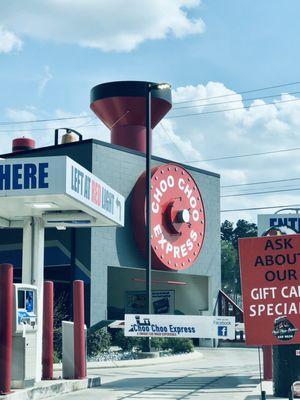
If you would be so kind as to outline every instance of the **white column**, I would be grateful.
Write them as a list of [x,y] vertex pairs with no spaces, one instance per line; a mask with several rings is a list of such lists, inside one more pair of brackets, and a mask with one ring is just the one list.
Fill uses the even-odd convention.
[[33,238],[32,261],[32,284],[37,286],[37,309],[38,325],[36,347],[36,380],[37,382],[41,381],[42,373],[42,347],[43,325],[43,299],[44,277],[44,231],[45,231],[43,218],[37,217],[33,217]]
[[23,234],[22,257],[22,283],[27,284],[32,284],[32,255],[33,241],[32,234],[33,222],[31,217],[27,217],[29,218],[24,219]]
[[23,230],[23,238],[22,255],[23,259],[22,264],[22,283],[31,284],[37,286],[37,317],[38,329],[36,333],[36,374],[35,378],[37,382],[41,381],[42,371],[42,354],[43,304],[44,272],[44,222],[42,218],[39,217],[25,218]]

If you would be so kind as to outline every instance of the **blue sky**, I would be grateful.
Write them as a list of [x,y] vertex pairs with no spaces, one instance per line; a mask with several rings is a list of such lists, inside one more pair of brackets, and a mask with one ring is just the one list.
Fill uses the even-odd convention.
[[[287,94],[300,91],[300,84],[241,96],[234,93],[246,90],[299,81],[299,26],[300,4],[298,0],[201,0],[126,0],[59,0],[30,1],[11,0],[0,5],[0,121],[12,121],[5,136],[1,126],[1,152],[9,151],[11,138],[19,135],[11,130],[21,129],[19,133],[35,137],[39,145],[51,144],[53,134],[49,127],[60,126],[56,123],[13,125],[16,121],[76,115],[92,115],[89,109],[89,93],[92,86],[107,81],[132,79],[137,80],[166,81],[172,84],[174,102],[214,96],[232,95],[218,101],[236,100],[231,105],[209,106],[209,100],[191,109],[171,112],[169,116],[191,112],[200,113],[205,111],[236,107],[241,110],[164,121],[164,129],[157,127],[155,153],[178,161],[199,160],[224,156],[292,148],[298,146],[300,124],[298,94]],[[222,173],[222,185],[249,183],[262,180],[297,178],[300,173],[297,161],[299,151],[255,158],[197,163],[193,165]],[[222,199],[222,209],[283,204],[298,204],[297,191],[254,196]],[[99,126],[82,126],[85,136],[110,140],[106,130],[99,122]],[[255,214],[250,211],[225,215],[230,219],[243,218],[255,219]],[[98,124],[95,119],[88,120],[69,121],[69,126]],[[237,193],[241,188],[224,189],[223,194]],[[256,190],[267,190],[270,186],[256,186]],[[241,109],[245,106],[258,104],[263,106]],[[49,129],[44,131],[32,131],[38,127]],[[275,94],[275,98],[265,99],[260,98]],[[246,98],[256,98],[247,103]],[[297,180],[291,186],[297,187]]]
[[[5,96],[1,96],[1,116],[5,107],[22,107],[29,104],[49,110],[63,108],[73,112],[80,112],[88,107],[89,91],[92,86],[103,81],[129,79],[163,81],[171,82],[174,87],[217,81],[236,91],[298,80],[299,50],[298,46],[300,5],[298,0],[278,1],[217,0],[213,1],[206,0],[188,12],[189,18],[202,18],[205,23],[205,33],[190,35],[178,39],[171,35],[167,39],[145,41],[131,52],[103,52],[97,49],[82,48],[76,44],[66,44],[22,36],[23,44],[22,51],[14,51],[10,54],[0,55],[1,69],[0,84]],[[42,96],[38,95],[37,87],[45,72],[45,66],[49,67],[53,76]]]

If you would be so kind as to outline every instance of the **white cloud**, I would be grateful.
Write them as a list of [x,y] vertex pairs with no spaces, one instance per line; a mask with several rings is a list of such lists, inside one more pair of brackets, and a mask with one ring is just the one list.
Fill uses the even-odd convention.
[[[242,96],[227,88],[222,83],[210,82],[206,85],[189,86],[178,88],[173,92],[173,99],[174,103],[198,99],[203,100],[191,103],[174,104],[174,110],[169,113],[168,118],[164,120],[163,124],[168,126],[168,135],[157,128],[154,132],[154,141],[157,134],[155,154],[182,162],[187,161],[208,159],[242,154],[257,153],[297,147],[300,140],[300,102],[297,97],[287,94],[280,95],[270,105],[262,98],[244,104]],[[300,151],[293,151],[261,156],[209,161],[194,163],[194,166],[216,172],[221,173],[221,185],[239,184],[260,181],[284,179],[300,177],[299,161]],[[233,197],[222,197],[221,202],[221,209],[235,209],[300,203],[298,199],[299,192],[294,191],[257,195]],[[227,188],[222,189],[222,195],[275,190],[282,188],[300,187],[300,180],[292,182],[274,183],[261,185]],[[239,218],[246,218],[256,221],[256,216],[260,211],[244,211],[239,213],[224,213],[221,217],[233,220]],[[238,110],[171,119],[172,116],[213,111],[227,110],[233,108],[238,108]],[[181,109],[179,107],[195,105],[198,107]],[[176,148],[181,149],[181,155]],[[176,147],[172,142],[177,143]]]
[[[17,109],[7,108],[4,112],[8,120],[11,120],[11,125],[0,126],[0,154],[10,153],[12,140],[19,137],[26,137],[35,139],[36,143],[36,147],[42,147],[54,144],[54,130],[63,126],[73,128],[83,134],[84,139],[93,138],[105,141],[110,141],[110,134],[108,129],[94,116],[85,112],[77,114],[64,110],[60,109],[55,110],[51,115],[43,110],[39,110],[32,106],[28,106],[23,109]],[[51,121],[40,123],[29,122],[39,119],[71,118],[75,116],[82,116],[82,119],[73,119],[62,121]],[[61,130],[60,136],[66,133]],[[13,124],[15,122],[24,122],[24,123]],[[89,116],[89,118],[84,117]]]
[[195,149],[192,144],[190,140],[185,140],[175,133],[174,130],[172,121],[166,119],[158,125],[154,132],[153,139],[153,144],[154,148],[158,150],[161,155],[166,158],[173,158],[180,159],[188,154],[190,155],[190,159],[197,159],[202,158],[201,152]]
[[33,138],[37,138],[38,134],[32,136],[32,130],[30,130],[35,128],[34,123],[28,123],[14,124],[14,122],[35,121],[38,117],[38,110],[32,106],[28,106],[23,109],[18,109],[8,108],[4,110],[4,114],[7,119],[11,121],[11,125],[0,126],[0,138],[1,136],[0,145],[0,154],[10,153],[12,149],[12,140],[15,138],[24,137]]
[[9,31],[5,29],[0,25],[0,53],[9,53],[14,50],[21,50],[22,46],[22,42],[14,33]]
[[19,121],[33,121],[37,119],[37,117],[35,113],[35,108],[33,107],[28,107],[25,109],[21,109],[23,110],[8,108],[5,111],[6,116],[10,119],[10,120],[18,122]]
[[270,119],[270,120],[266,122],[265,126],[268,131],[272,134],[276,134],[281,133],[288,132],[290,128],[288,124],[285,122],[276,118],[272,119]]
[[[244,104],[251,107],[245,109],[242,97],[218,82],[210,82],[206,85],[197,85],[178,88],[173,93],[174,109],[153,131],[154,154],[176,161],[190,163],[194,166],[221,174],[221,185],[230,185],[281,179],[300,178],[300,170],[299,163],[300,151],[285,152],[253,157],[234,158],[222,160],[207,160],[241,154],[258,153],[298,147],[300,142],[300,99],[292,95],[284,94],[278,96],[270,105],[266,105],[266,100],[262,98]],[[299,204],[299,191],[284,192],[252,195],[247,196],[221,197],[221,209],[232,209],[271,206],[272,205]],[[91,114],[91,118],[87,119],[67,121],[64,125],[77,129],[84,134],[84,138],[92,137],[110,142],[110,131]],[[296,181],[227,188],[222,188],[222,195],[247,193],[300,187],[300,180]],[[61,121],[47,123],[47,131],[33,131],[37,124],[19,126],[26,129],[25,133],[36,138],[38,146],[53,144],[54,128],[62,126]],[[22,110],[6,110],[6,115],[13,120],[31,120],[35,117],[45,117],[45,113],[31,108],[26,108]],[[238,213],[224,213],[221,217],[232,220],[243,218],[255,221],[257,213],[265,211],[245,211]],[[227,111],[213,114],[197,115],[184,118],[170,119],[175,115],[213,111],[220,111],[226,109]],[[180,101],[196,100],[202,98],[195,109],[180,109],[178,108],[192,103],[174,104]],[[69,117],[74,115],[64,110],[56,110],[52,117]],[[6,141],[1,142],[1,151],[8,151],[10,138],[5,135]],[[236,99],[236,103],[220,104]],[[227,109],[236,107],[241,109],[233,111]],[[90,115],[82,112],[82,116]],[[285,103],[280,101],[293,100]],[[14,133],[11,137],[19,136]]]
[[42,95],[46,87],[46,86],[51,79],[53,79],[53,76],[50,71],[50,67],[49,66],[45,66],[44,69],[44,75],[40,80],[38,84],[38,91],[39,95]]
[[84,47],[96,48],[105,51],[131,51],[146,40],[154,40],[163,39],[169,36],[182,37],[192,34],[198,34],[203,32],[205,27],[204,22],[199,18],[194,19],[189,16],[189,9],[197,8],[202,0],[126,0],[116,0],[109,2],[105,0],[43,0],[32,0],[28,3],[21,0],[11,0],[1,5],[1,12],[0,21],[18,34],[44,40],[48,40],[70,44],[77,44]]

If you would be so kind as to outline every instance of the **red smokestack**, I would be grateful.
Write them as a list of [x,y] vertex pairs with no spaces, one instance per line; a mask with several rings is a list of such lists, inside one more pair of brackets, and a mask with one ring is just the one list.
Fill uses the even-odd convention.
[[171,92],[170,88],[158,89],[158,84],[150,82],[136,81],[120,81],[106,83],[95,86],[91,91],[91,108],[98,117],[108,126],[111,131],[111,143],[119,145],[139,151],[146,152],[146,98],[150,84],[152,86],[151,95],[152,99],[151,104],[151,128],[153,129],[167,113],[172,108]]
[[12,152],[14,153],[29,150],[31,150],[35,148],[35,140],[28,138],[26,138],[22,137],[24,138],[19,138],[13,139],[12,146]]

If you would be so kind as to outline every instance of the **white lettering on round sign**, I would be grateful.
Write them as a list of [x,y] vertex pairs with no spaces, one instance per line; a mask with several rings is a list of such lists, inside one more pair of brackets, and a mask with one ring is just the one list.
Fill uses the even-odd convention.
[[[181,166],[174,164],[166,164],[152,170],[151,187],[151,237],[153,264],[154,267],[166,269],[181,270],[188,268],[193,264],[200,253],[204,238],[205,230],[205,215],[203,203],[199,188],[191,175]],[[133,191],[132,210],[132,215],[134,231],[136,240],[145,255],[145,173],[139,179]]]

